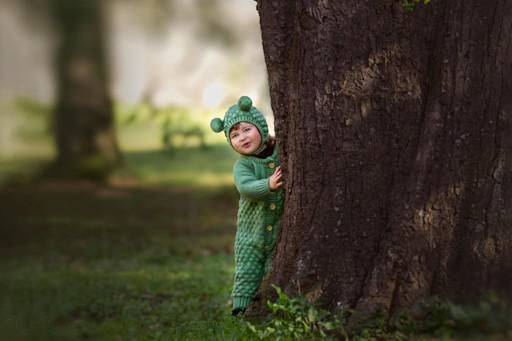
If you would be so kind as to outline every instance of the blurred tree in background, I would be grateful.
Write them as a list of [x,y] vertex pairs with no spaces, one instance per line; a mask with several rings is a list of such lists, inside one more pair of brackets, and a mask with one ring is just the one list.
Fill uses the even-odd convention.
[[100,178],[106,176],[113,167],[121,164],[121,155],[116,139],[112,101],[109,91],[108,70],[105,55],[104,26],[102,12],[102,4],[96,0],[77,0],[72,2],[64,0],[52,0],[49,5],[58,30],[59,40],[56,59],[57,89],[57,100],[55,112],[55,127],[57,151],[57,159],[55,164],[57,171],[82,176]]

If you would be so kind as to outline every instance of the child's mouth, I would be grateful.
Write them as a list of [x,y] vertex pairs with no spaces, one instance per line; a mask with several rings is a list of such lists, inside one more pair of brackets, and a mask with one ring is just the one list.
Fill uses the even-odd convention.
[[248,148],[250,146],[251,142],[247,142],[244,144],[243,145],[244,148]]

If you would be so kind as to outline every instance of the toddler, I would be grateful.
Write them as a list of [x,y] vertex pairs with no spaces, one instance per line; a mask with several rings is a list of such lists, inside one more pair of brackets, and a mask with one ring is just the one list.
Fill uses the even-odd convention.
[[213,131],[218,132],[224,131],[228,141],[234,150],[240,154],[240,158],[235,162],[233,171],[236,188],[240,194],[239,208],[237,218],[237,231],[235,241],[235,259],[236,265],[234,285],[232,293],[233,306],[232,315],[243,314],[253,298],[265,274],[270,268],[273,251],[279,231],[283,207],[282,175],[277,155],[277,146],[274,138],[269,136],[267,123],[260,111],[252,105],[252,100],[246,96],[242,96],[237,103],[229,108],[225,114],[224,119],[216,118],[212,120],[210,125]]

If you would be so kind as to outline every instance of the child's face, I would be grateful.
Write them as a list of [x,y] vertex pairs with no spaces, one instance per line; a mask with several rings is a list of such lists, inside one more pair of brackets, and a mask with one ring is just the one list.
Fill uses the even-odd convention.
[[233,147],[238,153],[246,155],[250,155],[257,151],[261,144],[261,135],[257,127],[250,123],[246,122],[240,122],[237,127],[232,129],[230,132],[230,140]]

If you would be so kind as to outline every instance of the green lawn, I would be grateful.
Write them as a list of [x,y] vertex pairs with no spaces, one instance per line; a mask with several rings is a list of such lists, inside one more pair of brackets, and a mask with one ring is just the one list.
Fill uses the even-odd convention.
[[[236,338],[238,323],[230,318],[230,293],[234,268],[233,246],[238,195],[232,183],[231,169],[235,154],[227,147],[213,147],[207,149],[185,148],[177,150],[171,155],[157,150],[125,153],[125,167],[107,186],[73,182],[14,181],[0,189],[0,284],[0,340],[74,340],[83,339],[100,340],[219,339]],[[16,169],[23,169],[25,174],[32,174],[40,163],[26,159],[9,164],[4,160],[0,165],[6,174],[13,174]]]

